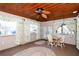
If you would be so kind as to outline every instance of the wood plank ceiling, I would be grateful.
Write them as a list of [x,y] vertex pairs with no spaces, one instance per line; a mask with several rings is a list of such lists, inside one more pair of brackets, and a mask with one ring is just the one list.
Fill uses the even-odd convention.
[[[79,8],[79,3],[0,3],[0,11],[2,11],[10,13],[17,15],[18,15],[29,18],[34,19],[38,21],[45,21],[54,20],[66,18],[73,17],[77,16],[77,14],[72,14],[74,13],[72,12],[77,10],[78,12]],[[41,7],[46,10],[51,12],[51,14],[49,14],[47,19],[45,19],[41,17],[38,18],[36,13],[35,12],[36,9],[38,8]]]

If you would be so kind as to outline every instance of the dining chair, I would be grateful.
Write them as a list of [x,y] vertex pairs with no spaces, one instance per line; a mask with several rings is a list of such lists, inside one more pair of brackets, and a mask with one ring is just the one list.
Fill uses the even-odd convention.
[[53,44],[53,38],[51,34],[49,34],[47,35],[48,41],[48,46],[49,44],[52,48]]
[[62,36],[58,38],[57,42],[57,46],[60,46],[62,48],[64,45],[64,36],[62,34]]

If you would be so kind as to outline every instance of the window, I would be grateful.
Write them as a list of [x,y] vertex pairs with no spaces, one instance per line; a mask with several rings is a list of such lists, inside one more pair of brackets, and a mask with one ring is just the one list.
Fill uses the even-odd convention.
[[14,22],[10,21],[4,21],[0,20],[0,36],[4,36],[11,35],[16,35],[16,22],[12,21]]
[[65,24],[63,24],[57,29],[57,33],[60,34],[74,34],[74,32],[69,29]]
[[35,24],[30,24],[30,31],[33,32],[37,32],[38,28],[39,27]]

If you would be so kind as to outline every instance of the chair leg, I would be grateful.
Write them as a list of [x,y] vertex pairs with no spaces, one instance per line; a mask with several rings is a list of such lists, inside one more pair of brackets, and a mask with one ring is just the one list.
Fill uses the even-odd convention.
[[65,47],[64,43],[63,42],[63,47]]
[[51,42],[50,44],[50,48],[52,48],[53,44]]
[[61,45],[60,43],[62,49],[63,45],[61,42]]
[[61,48],[66,46],[64,44],[64,43],[59,44],[61,45]]

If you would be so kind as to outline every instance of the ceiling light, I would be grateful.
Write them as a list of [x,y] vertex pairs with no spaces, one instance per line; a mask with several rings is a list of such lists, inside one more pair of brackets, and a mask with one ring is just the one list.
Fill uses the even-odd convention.
[[79,11],[73,11],[73,13],[77,13]]

